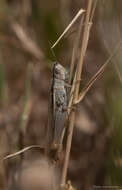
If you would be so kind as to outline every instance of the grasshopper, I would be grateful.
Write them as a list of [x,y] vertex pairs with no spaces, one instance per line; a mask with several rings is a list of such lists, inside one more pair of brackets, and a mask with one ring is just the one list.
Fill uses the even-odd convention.
[[53,148],[54,149],[60,149],[60,148],[62,145],[62,138],[61,140],[62,133],[66,119],[67,109],[67,93],[66,84],[67,74],[68,76],[66,69],[60,64],[56,61],[53,66],[52,72],[52,76],[50,92],[49,101],[49,110],[48,129],[48,133],[49,143]]

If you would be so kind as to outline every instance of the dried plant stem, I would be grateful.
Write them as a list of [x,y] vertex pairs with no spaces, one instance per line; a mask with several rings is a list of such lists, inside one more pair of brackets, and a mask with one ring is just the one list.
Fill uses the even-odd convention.
[[[116,63],[113,61],[114,66],[119,79],[122,84],[122,76],[118,67],[117,63]],[[111,50],[110,52],[110,49],[107,47],[106,42],[105,40],[104,42],[106,46],[106,48],[109,54],[110,54]],[[120,42],[121,44],[121,41]]]
[[20,118],[19,129],[19,131],[20,129],[24,136],[26,129],[26,128],[28,121],[31,111],[32,107],[32,101],[30,97],[31,90],[31,86],[32,70],[32,66],[30,62],[27,69],[27,77],[26,81],[25,92],[23,100],[22,112]]
[[51,48],[54,48],[59,42],[68,31],[76,21],[79,17],[84,11],[85,10],[81,9],[79,11],[70,23],[66,28],[64,31],[57,40]]
[[[77,52],[80,39],[80,37],[82,29],[84,19],[84,15],[81,19],[81,20],[78,31],[76,36],[75,43],[73,49],[71,62],[70,69],[69,79],[68,83],[71,84],[73,75],[74,67],[77,54],[76,56],[76,54]],[[73,81],[72,89],[71,87],[69,98],[70,96],[69,102],[67,107],[68,107],[66,120],[67,121],[70,114],[71,110],[72,103],[74,90],[75,85],[74,85],[76,81],[76,73]],[[62,144],[64,137],[66,129],[66,126],[67,122],[65,124],[65,126],[62,132],[61,140],[61,144]]]
[[122,85],[122,76],[119,69],[117,64],[114,63],[115,68],[119,79]]
[[[70,70],[69,79],[68,83],[71,84],[72,79],[73,75],[74,66],[76,58],[76,53],[78,48],[80,37],[82,27],[84,18],[83,16],[81,19],[81,21],[78,31],[77,36],[76,34],[75,44],[73,48],[72,58],[71,61]],[[71,110],[70,108],[72,104],[73,96],[74,89],[74,85],[73,84],[70,92],[70,99],[69,103],[67,107],[68,107],[66,120],[65,123],[62,133],[61,138],[60,144],[62,144],[64,137],[66,129],[67,121]],[[76,80],[76,74],[74,79]],[[60,153],[60,150],[59,151]]]
[[[88,41],[89,26],[90,12],[91,12],[92,0],[89,0],[88,2],[88,6],[87,11],[85,23],[83,36],[83,40],[81,50],[80,60],[78,66],[77,65],[77,70],[76,81],[79,81],[81,78],[82,69],[83,65],[83,62],[85,54]],[[74,102],[78,97],[80,83],[76,83],[76,87],[74,95]]]
[[32,55],[39,61],[43,59],[44,57],[43,53],[42,52],[35,42],[32,40],[24,30],[22,26],[16,22],[15,22],[11,24],[11,26],[16,35],[20,41],[22,46],[24,50],[28,52]]
[[[73,52],[71,64],[70,68],[69,83],[70,85],[71,83],[71,81],[73,73],[75,58],[75,54],[78,48],[78,42],[80,39],[80,35],[83,24],[84,17],[82,17],[80,29],[79,27],[79,31],[77,35],[76,42],[73,49],[74,50]],[[94,13],[96,6],[97,0],[96,0],[94,4],[93,9],[91,13],[90,21],[88,26],[87,35],[86,39],[87,39],[85,50],[86,51],[87,46],[89,37],[90,31],[92,25],[92,21]],[[70,97],[68,107],[70,108],[73,102],[72,103],[73,99],[73,95],[75,87],[76,82],[78,82],[80,83],[80,80],[78,80],[76,81],[76,74],[75,72],[75,76],[74,78],[72,87],[70,93]],[[68,114],[70,114],[70,110],[72,109],[69,109],[68,112]]]
[[67,170],[68,168],[69,158],[71,146],[72,138],[73,130],[75,119],[75,114],[74,109],[71,113],[71,117],[69,125],[70,129],[69,130],[68,139],[67,137],[66,152],[65,159],[63,168],[62,177],[61,185],[64,186],[66,183]]
[[75,43],[73,49],[71,63],[70,68],[69,79],[68,83],[69,82],[70,85],[71,83],[71,79],[72,81],[74,67],[76,58],[76,55],[78,48],[80,37],[80,36],[82,29],[83,24],[84,16],[81,18],[81,22],[79,26],[78,32],[76,36]]
[[97,4],[97,1],[99,0],[95,0],[93,6],[90,18],[90,22],[92,22],[94,15]]
[[106,61],[97,72],[91,79],[79,95],[79,97],[77,101],[74,103],[77,104],[81,101],[82,101],[84,97],[88,91],[92,86],[94,83],[101,75],[104,71],[106,67],[108,64],[116,54],[120,48],[122,44],[122,41],[119,42],[121,43],[118,43],[114,50],[114,51],[109,57]]
[[71,62],[69,75],[69,79],[68,83],[71,84],[73,72],[74,71],[75,57],[75,47],[74,45],[72,52],[72,58]]
[[[88,35],[88,28],[90,16],[92,4],[92,0],[89,0],[88,3],[87,11],[86,13],[85,24],[83,34],[83,38],[81,50],[80,60],[77,66],[76,73],[76,81],[79,81],[81,78],[82,69],[83,63],[84,58],[87,45],[86,44],[88,41],[87,37]],[[66,146],[66,152],[64,164],[62,174],[62,179],[61,184],[64,185],[65,185],[66,181],[67,172],[69,160],[70,151],[71,147],[72,137],[74,125],[75,119],[75,110],[72,110],[70,117],[69,123],[68,136]],[[79,89],[80,86],[79,82],[77,82],[75,86],[73,101],[74,102],[76,101],[78,97]]]
[[21,150],[9,155],[5,156],[3,159],[3,161],[17,156],[31,149],[35,149],[36,148],[42,150],[44,150],[44,148],[39,146],[40,145],[33,145],[26,147]]

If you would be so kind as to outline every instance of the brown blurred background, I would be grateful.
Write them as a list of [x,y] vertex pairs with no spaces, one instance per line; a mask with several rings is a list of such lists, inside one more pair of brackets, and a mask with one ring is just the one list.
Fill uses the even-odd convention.
[[[9,154],[13,153],[27,146],[36,145],[44,146],[46,134],[48,114],[48,98],[53,57],[51,54],[48,41],[53,44],[79,10],[86,7],[88,1],[82,0],[70,0],[51,1],[47,0],[43,1],[35,0],[0,0],[0,159]],[[70,179],[74,187],[78,190],[82,189],[87,190],[93,188],[93,185],[111,185],[122,186],[122,89],[122,63],[121,65],[122,58],[121,49],[117,54],[112,60],[112,64],[109,65],[100,79],[95,84],[89,92],[82,103],[78,105],[75,130],[74,130],[72,147],[68,173],[68,179]],[[84,65],[81,86],[84,86],[110,55],[116,45],[122,38],[122,0],[99,0],[97,6],[91,31],[90,38]],[[33,149],[22,155],[0,163],[0,189],[31,189],[49,189],[53,189],[54,184],[58,184],[57,173],[60,179],[60,168],[57,172],[52,166],[48,166],[47,162],[40,151]],[[55,48],[55,52],[59,62],[69,70],[73,44],[80,21],[79,19],[67,35]],[[21,181],[17,182],[18,177],[21,173]],[[33,185],[28,184],[28,180],[32,182]],[[79,57],[80,49],[77,56]]]

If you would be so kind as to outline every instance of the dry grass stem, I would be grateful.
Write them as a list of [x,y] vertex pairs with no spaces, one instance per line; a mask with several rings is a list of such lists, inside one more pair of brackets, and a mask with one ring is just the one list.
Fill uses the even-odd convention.
[[[71,84],[72,79],[73,75],[74,65],[75,65],[76,55],[79,43],[81,31],[82,30],[82,26],[84,18],[83,16],[81,19],[81,22],[78,30],[78,32],[76,36],[75,43],[73,49],[71,62],[70,69],[69,79],[68,83]],[[70,99],[69,102],[67,108],[68,106],[67,115],[68,113],[66,120],[67,122],[68,118],[68,117],[70,113],[71,109],[70,109],[72,104],[73,96],[74,89],[74,85],[72,85],[70,92],[70,97],[69,95]],[[66,126],[65,126],[62,132],[61,141],[62,143],[63,141],[66,129]],[[75,74],[74,80],[76,80],[76,76]]]
[[114,64],[118,77],[122,85],[122,76],[120,72],[117,64]]
[[[87,45],[86,45],[88,41],[87,37],[88,35],[88,28],[90,17],[91,10],[92,4],[92,0],[89,0],[88,3],[88,5],[86,13],[85,24],[83,34],[83,39],[82,43],[81,50],[80,60],[77,66],[76,73],[76,81],[79,81],[81,78],[82,69],[83,63],[84,58]],[[61,184],[64,185],[65,185],[66,181],[67,172],[69,160],[70,151],[71,147],[72,137],[74,125],[75,119],[75,112],[73,109],[70,116],[69,125],[68,134],[66,146],[66,153],[64,163],[62,174],[62,179]],[[75,86],[73,101],[73,103],[77,100],[78,96],[80,83],[78,82],[77,82]]]
[[104,70],[108,64],[116,54],[120,48],[122,46],[120,46],[122,42],[122,40],[116,47],[114,51],[111,55],[101,67],[97,72],[91,79],[79,95],[79,97],[77,101],[74,103],[76,104],[83,100],[84,97],[88,91],[92,86],[94,83],[101,75],[104,71]]
[[76,36],[75,43],[73,49],[71,63],[70,68],[69,79],[68,83],[69,82],[70,85],[71,83],[71,82],[73,75],[74,67],[76,58],[76,54],[77,52],[80,39],[80,37],[82,29],[84,17],[84,15],[81,19],[81,23],[80,23],[78,31]]
[[71,62],[69,75],[69,79],[68,83],[71,84],[73,72],[74,71],[75,57],[75,47],[74,45],[72,52],[72,57]]
[[30,146],[29,146],[25,148],[23,148],[23,149],[12,154],[8,155],[3,158],[3,161],[17,156],[31,149],[36,148],[43,150],[44,150],[44,148],[39,146],[40,145],[32,145]]
[[32,101],[31,97],[29,97],[27,102],[26,103],[25,108],[23,110],[22,117],[21,130],[23,133],[24,135],[26,133],[26,129],[28,122],[29,118],[32,108]]
[[[119,79],[122,84],[122,76],[118,67],[117,63],[116,63],[113,61],[114,66]],[[110,52],[110,49],[107,47],[106,42],[104,39],[105,46],[109,54],[110,54],[111,50]],[[121,44],[121,41],[120,42]]]
[[[79,81],[81,78],[81,76],[83,64],[85,54],[87,45],[88,44],[89,24],[91,10],[92,4],[92,0],[90,0],[88,1],[88,5],[85,21],[85,23],[83,35],[83,39],[82,43],[81,50],[80,60],[77,66],[77,68],[76,81]],[[78,96],[80,83],[76,83],[76,87],[74,95],[74,101],[76,100]]]
[[79,11],[70,23],[66,28],[64,31],[57,40],[51,48],[54,48],[59,42],[68,31],[76,21],[79,17],[81,14],[85,12],[85,10],[81,9]]
[[94,15],[97,4],[97,1],[99,0],[95,0],[93,4],[93,6],[90,18],[90,22],[92,22]]
[[43,54],[40,49],[32,39],[28,37],[28,33],[27,35],[26,33],[21,25],[15,22],[12,24],[12,28],[16,35],[20,41],[24,49],[28,52],[38,60],[40,61],[40,59],[42,59],[44,57]]
[[86,40],[85,47],[84,48],[84,52],[86,52],[87,47],[90,33],[91,25],[92,27],[92,22],[89,22],[87,31]]
[[71,181],[67,181],[67,184],[61,188],[63,189],[61,190],[77,190],[72,186]]

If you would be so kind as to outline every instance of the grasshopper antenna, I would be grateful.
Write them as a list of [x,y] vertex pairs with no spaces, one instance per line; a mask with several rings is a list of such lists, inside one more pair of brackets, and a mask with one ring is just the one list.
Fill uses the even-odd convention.
[[57,59],[57,58],[54,51],[51,47],[51,43],[48,41],[50,49],[54,58],[56,63],[58,62]]

